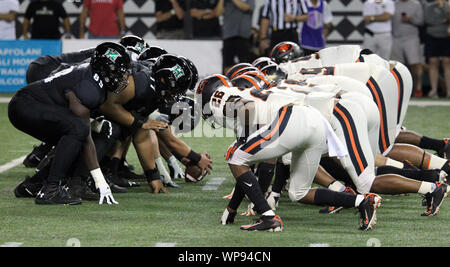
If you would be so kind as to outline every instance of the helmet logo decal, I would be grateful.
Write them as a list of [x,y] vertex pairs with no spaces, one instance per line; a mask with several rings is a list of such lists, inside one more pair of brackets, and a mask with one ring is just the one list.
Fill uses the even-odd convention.
[[144,45],[142,43],[138,42],[138,44],[137,42],[134,48],[140,53],[143,52],[144,48]]
[[176,64],[178,65],[174,66],[171,70],[174,75],[176,80],[177,80],[181,77],[185,75],[184,71],[183,70],[180,65]]
[[287,52],[291,50],[292,49],[292,45],[290,44],[284,44],[280,46],[279,49],[281,52]]
[[111,48],[107,48],[109,49],[105,52],[104,56],[109,59],[114,63],[115,63],[115,62],[119,56],[120,57],[121,57],[120,53],[115,50]]
[[199,83],[196,93],[198,94],[201,94],[203,92],[204,88],[208,82],[209,81],[205,80],[201,82],[200,81],[200,85]]

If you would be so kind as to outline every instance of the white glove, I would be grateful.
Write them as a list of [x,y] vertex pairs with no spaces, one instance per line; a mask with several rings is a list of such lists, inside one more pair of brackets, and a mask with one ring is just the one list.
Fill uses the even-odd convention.
[[93,178],[97,189],[99,189],[100,195],[99,205],[103,204],[104,199],[106,199],[108,205],[109,204],[119,204],[114,198],[111,191],[109,186],[106,182],[100,168],[99,168],[90,171],[91,175]]
[[104,199],[106,199],[107,204],[111,205],[112,204],[119,204],[114,198],[108,185],[101,185],[103,186],[99,186],[98,188],[100,192],[100,198],[99,203],[100,205],[103,204]]
[[185,178],[185,174],[184,172],[177,162],[171,163],[173,162],[169,162],[168,164],[171,168],[172,167],[174,174],[173,173],[173,178],[175,179],[180,178],[178,179],[183,179]]

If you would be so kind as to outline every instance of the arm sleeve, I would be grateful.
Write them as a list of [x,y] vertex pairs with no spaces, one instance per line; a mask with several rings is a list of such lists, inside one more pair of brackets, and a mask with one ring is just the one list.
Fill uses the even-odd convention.
[[8,11],[19,12],[19,2],[16,0],[12,0],[14,1],[11,1],[10,10]]
[[415,12],[411,17],[411,21],[414,25],[419,26],[423,25],[424,23],[424,15],[422,6],[419,2],[416,6]]

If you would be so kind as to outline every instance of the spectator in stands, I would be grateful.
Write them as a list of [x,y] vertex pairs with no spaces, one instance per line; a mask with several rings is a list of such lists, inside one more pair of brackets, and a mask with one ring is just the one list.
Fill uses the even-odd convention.
[[61,39],[61,33],[59,29],[61,19],[63,20],[64,28],[67,37],[69,37],[70,31],[70,22],[66,12],[61,3],[53,0],[38,0],[30,3],[25,12],[25,17],[23,23],[23,33],[24,39],[30,39],[29,33],[30,23],[31,21],[31,39]]
[[193,25],[193,39],[216,39],[221,38],[221,28],[219,22],[217,10],[219,4],[219,0],[196,0],[191,2],[190,10],[190,14],[193,19],[192,21]]
[[400,0],[395,2],[395,12],[392,19],[393,45],[391,58],[407,65],[411,71],[413,79],[413,95],[417,97],[422,96],[422,79],[424,58],[423,55],[423,50],[420,43],[419,34],[419,27],[424,23],[422,4],[416,0]]
[[159,39],[184,39],[185,35],[183,25],[183,21],[185,14],[185,6],[183,0],[155,0],[155,10],[157,25],[157,30],[156,37]]
[[15,20],[17,12],[19,11],[19,4],[18,0],[0,0],[0,40],[15,40],[16,38]]
[[365,25],[365,29],[363,47],[371,49],[372,51],[385,59],[389,59],[391,55],[392,44],[391,25],[391,19],[395,11],[395,6],[393,0],[368,0],[364,3],[363,10],[363,17]]
[[123,0],[84,0],[82,10],[80,16],[79,38],[81,39],[85,38],[85,25],[87,17],[89,16],[90,22],[88,29],[90,39],[118,39],[126,34],[126,30],[123,6]]
[[326,38],[330,32],[332,25],[331,23],[333,18],[331,10],[325,0],[305,0],[305,3],[308,15],[308,20],[302,24],[301,33],[300,44],[304,51],[305,55],[308,55],[316,52],[324,48],[325,48]]
[[[304,22],[308,20],[307,10],[303,0],[266,0],[263,10],[260,28],[260,51],[262,55],[267,55],[275,45],[283,41],[290,41],[299,44],[299,38],[297,30],[298,26],[298,22]],[[269,30],[271,30],[271,35],[269,39]]]
[[429,66],[429,74],[431,89],[428,96],[436,98],[438,97],[438,88],[439,70],[440,63],[441,61],[444,72],[445,84],[447,92],[447,97],[450,97],[450,47],[449,24],[449,4],[444,0],[438,0],[436,1],[428,1],[424,6],[424,14],[426,27],[425,54],[428,60]]
[[240,62],[248,62],[252,61],[251,44],[250,38],[252,34],[251,30],[252,26],[252,17],[255,4],[255,0],[219,0],[218,4],[217,13],[218,16],[223,14],[223,26],[222,30],[223,48],[222,52],[223,54],[223,67],[224,73],[232,66],[238,62],[233,61],[236,56]]

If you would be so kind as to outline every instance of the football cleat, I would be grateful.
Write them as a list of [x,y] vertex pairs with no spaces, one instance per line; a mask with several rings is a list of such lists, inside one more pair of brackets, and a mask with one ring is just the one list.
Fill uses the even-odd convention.
[[121,177],[117,174],[114,174],[110,172],[106,173],[105,174],[105,178],[106,178],[113,183],[121,187],[125,187],[123,188],[130,187],[137,187],[141,185],[137,182],[128,180],[128,179]]
[[269,192],[269,193],[266,199],[269,205],[273,211],[275,211],[277,207],[278,209],[278,204],[280,196],[280,194],[278,193],[273,192]]
[[427,211],[426,211],[420,215],[423,216],[432,216],[436,215],[436,217],[439,213],[440,207],[445,197],[447,197],[450,189],[448,185],[444,183],[436,183],[436,187],[434,191],[430,193],[425,194],[425,198],[427,206]]
[[41,190],[38,193],[35,199],[35,204],[46,205],[75,205],[83,203],[81,199],[77,197],[71,196],[68,191],[68,188],[60,185],[48,184],[43,186]]
[[444,138],[443,140],[445,144],[443,148],[437,152],[438,156],[443,158],[446,159],[450,159],[450,138]]
[[252,216],[256,215],[256,210],[255,212],[253,208],[254,206],[253,202],[252,204],[251,202],[248,206],[248,207],[247,211],[240,214],[242,216]]
[[29,168],[33,168],[37,167],[40,162],[47,154],[52,148],[52,145],[46,144],[47,143],[43,143],[38,146],[34,146],[32,152],[26,156],[26,157],[23,161],[24,166]]
[[359,210],[362,221],[362,225],[358,229],[363,231],[368,230],[373,228],[377,221],[376,215],[377,211],[377,207],[378,208],[381,206],[382,198],[376,194],[372,193],[368,193],[364,194],[364,200],[359,204],[358,209]]
[[235,223],[234,222],[235,217],[237,213],[236,211],[232,212],[229,211],[228,208],[226,208],[222,215],[221,220],[222,225],[231,224]]
[[241,230],[252,231],[262,231],[277,232],[281,232],[283,228],[283,223],[279,215],[275,215],[273,216],[261,216],[259,220],[256,223],[248,225],[244,225],[240,227]]
[[231,199],[234,193],[235,188],[233,186],[233,189],[231,193],[227,195],[222,197],[224,199]]
[[81,179],[81,177],[73,177],[68,180],[68,181],[67,185],[69,194],[75,197],[81,198],[82,200],[91,201],[98,201],[100,198],[100,194],[94,192],[87,186],[86,182]]
[[[319,213],[324,214],[335,214],[342,210],[344,208],[342,207],[328,206],[324,208],[319,210]],[[356,195],[356,193],[352,188],[347,186],[343,192],[353,195]]]
[[35,198],[42,187],[42,183],[32,183],[29,176],[26,176],[25,180],[21,183],[14,189],[14,193],[17,198]]

